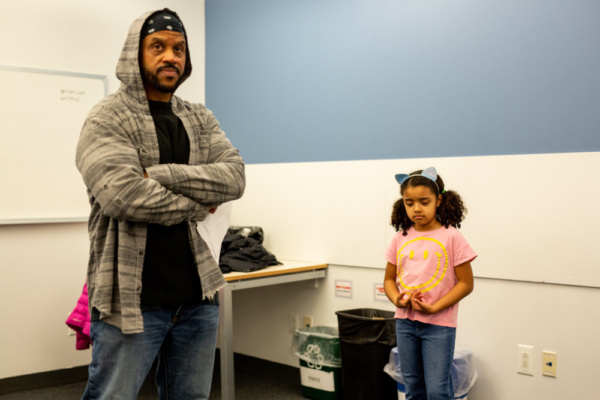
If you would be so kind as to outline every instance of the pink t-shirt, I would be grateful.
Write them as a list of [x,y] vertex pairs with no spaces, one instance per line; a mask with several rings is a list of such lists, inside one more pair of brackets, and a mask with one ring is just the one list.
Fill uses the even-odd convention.
[[[454,271],[454,267],[474,260],[477,256],[460,232],[455,228],[451,226],[447,228],[443,227],[431,231],[419,232],[412,227],[407,232],[407,236],[403,236],[399,231],[394,237],[385,254],[386,260],[397,266],[397,277],[396,282],[401,291],[420,290],[423,294],[423,301],[431,305],[444,296],[455,286],[457,281]],[[397,308],[395,318],[409,319],[442,326],[456,327],[457,323],[458,303],[435,314],[428,314],[408,308]]]

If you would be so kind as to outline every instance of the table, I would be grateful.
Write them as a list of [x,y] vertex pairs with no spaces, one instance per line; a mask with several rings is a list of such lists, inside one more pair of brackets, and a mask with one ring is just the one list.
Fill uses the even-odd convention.
[[273,266],[247,273],[231,272],[223,275],[228,283],[219,293],[220,306],[219,311],[219,328],[222,400],[235,400],[233,348],[233,326],[232,303],[232,291],[237,290],[314,279],[325,277],[328,264],[318,264],[306,262],[290,261],[282,261],[284,265]]

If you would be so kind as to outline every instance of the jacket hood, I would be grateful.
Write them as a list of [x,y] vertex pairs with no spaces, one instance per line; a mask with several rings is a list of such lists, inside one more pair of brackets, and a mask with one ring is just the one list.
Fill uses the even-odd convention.
[[[117,78],[121,81],[128,91],[132,91],[139,96],[146,98],[140,66],[139,58],[140,54],[140,38],[141,30],[146,20],[158,13],[166,11],[175,15],[181,20],[178,14],[166,8],[160,10],[150,11],[137,18],[131,25],[118,62],[116,69]],[[192,67],[191,63],[188,39],[186,35],[186,64],[179,83],[182,83],[191,75]]]

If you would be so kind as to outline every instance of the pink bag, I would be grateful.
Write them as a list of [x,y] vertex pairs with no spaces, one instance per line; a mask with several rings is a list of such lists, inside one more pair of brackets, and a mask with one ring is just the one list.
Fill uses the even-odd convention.
[[89,348],[91,344],[90,331],[91,320],[88,303],[88,297],[87,284],[84,284],[81,296],[78,300],[77,305],[68,317],[65,323],[76,332],[76,350],[84,350]]

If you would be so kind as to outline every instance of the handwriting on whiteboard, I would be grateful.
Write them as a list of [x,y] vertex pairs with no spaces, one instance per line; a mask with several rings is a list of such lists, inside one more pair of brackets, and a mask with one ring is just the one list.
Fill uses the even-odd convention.
[[60,92],[60,99],[61,101],[72,102],[78,102],[82,98],[81,97],[85,96],[85,90],[62,89],[61,89]]

